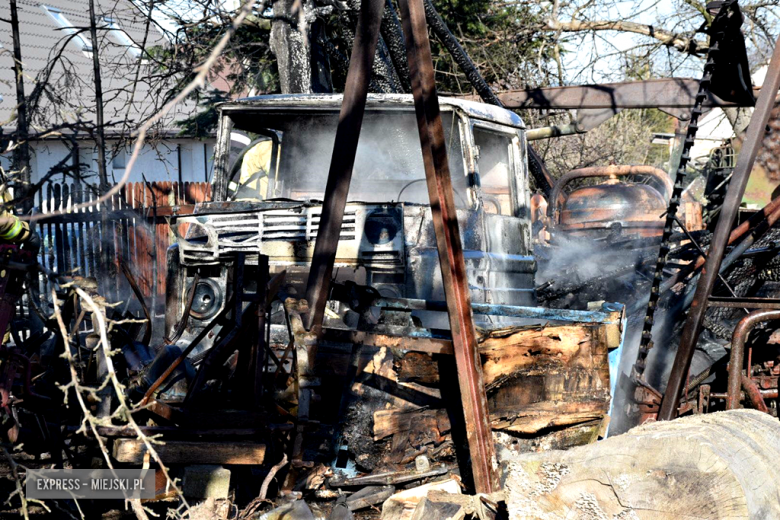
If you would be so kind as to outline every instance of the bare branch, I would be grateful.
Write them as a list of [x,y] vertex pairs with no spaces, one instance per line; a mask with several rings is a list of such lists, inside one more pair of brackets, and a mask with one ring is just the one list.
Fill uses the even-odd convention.
[[619,31],[643,35],[656,39],[666,46],[674,48],[682,52],[695,55],[701,55],[707,51],[708,45],[689,36],[675,33],[649,25],[628,21],[588,21],[574,20],[567,22],[552,20],[547,21],[547,28],[551,30],[565,32],[606,31]]

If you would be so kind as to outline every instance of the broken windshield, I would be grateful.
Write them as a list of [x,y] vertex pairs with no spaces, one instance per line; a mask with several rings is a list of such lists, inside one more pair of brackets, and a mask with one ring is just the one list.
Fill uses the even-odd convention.
[[[338,121],[338,114],[310,112],[303,114],[246,113],[231,114],[235,124],[235,130],[245,132],[250,143],[231,157],[230,197],[234,200],[265,200],[270,199],[323,200]],[[355,202],[402,202],[428,204],[429,200],[415,114],[410,111],[367,111],[365,116],[359,142],[348,200]],[[468,207],[468,185],[465,171],[458,120],[450,111],[442,114],[456,204],[460,208]],[[273,133],[279,137],[279,143],[274,143],[266,136]]]

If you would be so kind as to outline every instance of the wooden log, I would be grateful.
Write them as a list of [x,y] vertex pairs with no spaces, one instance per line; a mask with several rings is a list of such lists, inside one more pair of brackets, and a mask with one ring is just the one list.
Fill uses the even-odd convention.
[[[263,463],[266,449],[264,444],[245,442],[216,442],[194,441],[168,441],[164,444],[155,445],[154,448],[164,463],[169,464],[217,464],[240,465],[258,465]],[[139,439],[118,438],[114,441],[113,456],[118,462],[136,464],[143,463],[144,455],[147,451],[146,445]]]
[[719,413],[686,417],[673,421],[648,424],[604,441],[563,451],[551,451],[519,455],[509,460],[505,486],[506,502],[510,520],[552,518],[631,518],[660,520],[705,518],[716,519],[780,518],[780,496],[776,490],[780,478],[780,421],[766,414],[752,410],[736,410]]
[[548,326],[542,328],[514,329],[486,338],[480,346],[492,427],[496,429],[532,434],[548,428],[566,426],[601,419],[608,411],[610,399],[609,390],[608,341],[605,325]]

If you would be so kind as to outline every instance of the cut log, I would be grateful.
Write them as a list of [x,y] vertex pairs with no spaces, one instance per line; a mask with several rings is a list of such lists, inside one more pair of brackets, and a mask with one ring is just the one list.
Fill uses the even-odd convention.
[[550,428],[578,424],[603,418],[609,410],[608,334],[606,325],[581,324],[574,326],[549,326],[541,328],[511,329],[502,334],[493,334],[482,341],[480,348],[492,426],[495,429],[531,434]]
[[[210,464],[255,465],[262,464],[265,456],[266,446],[262,444],[243,442],[203,442],[181,441],[168,441],[164,444],[154,444],[154,448],[164,463],[169,464]],[[136,439],[121,438],[114,441],[113,456],[118,462],[136,464],[142,464],[147,448],[143,441]]]
[[553,518],[633,518],[654,520],[780,518],[780,496],[777,485],[780,480],[780,422],[767,414],[751,410],[739,410],[688,417],[669,422],[652,423],[598,443],[562,451],[522,454],[509,461],[505,481],[506,502],[510,520]]

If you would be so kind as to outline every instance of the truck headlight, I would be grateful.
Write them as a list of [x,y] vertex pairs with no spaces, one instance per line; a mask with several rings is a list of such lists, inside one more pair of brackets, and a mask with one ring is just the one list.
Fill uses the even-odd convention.
[[400,218],[398,212],[394,210],[381,209],[373,212],[366,217],[364,228],[364,233],[368,242],[374,245],[383,245],[392,241],[401,230]]

